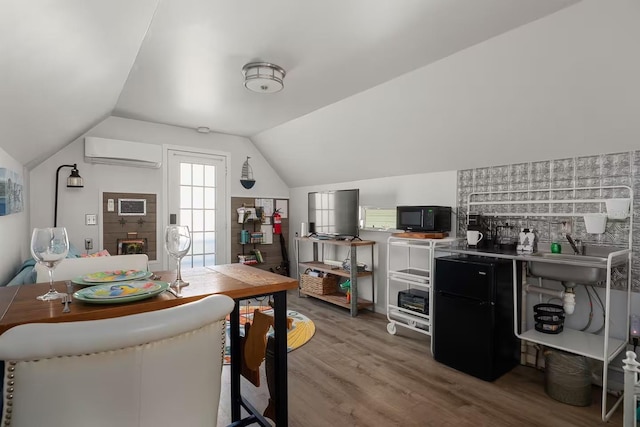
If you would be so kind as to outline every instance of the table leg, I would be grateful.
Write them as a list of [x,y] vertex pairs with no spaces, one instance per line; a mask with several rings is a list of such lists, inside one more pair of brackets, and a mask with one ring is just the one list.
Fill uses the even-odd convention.
[[231,410],[231,421],[235,422],[240,420],[241,412],[241,404],[242,400],[240,388],[240,381],[242,357],[241,351],[240,332],[240,310],[239,312],[240,303],[236,299],[236,303],[230,315],[230,353],[231,359],[230,372]]
[[274,294],[274,328],[275,332],[274,341],[275,346],[274,369],[276,401],[275,404],[275,422],[278,427],[286,427],[288,424],[288,391],[287,368],[287,321],[286,298],[286,291],[282,291]]

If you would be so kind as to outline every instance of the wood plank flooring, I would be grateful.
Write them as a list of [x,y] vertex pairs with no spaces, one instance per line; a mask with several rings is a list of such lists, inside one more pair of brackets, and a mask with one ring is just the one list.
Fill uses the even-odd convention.
[[[622,425],[622,407],[618,408],[609,423],[602,423],[600,416],[601,389],[594,386],[592,406],[577,407],[558,402],[544,393],[544,373],[528,367],[519,366],[494,382],[486,382],[456,371],[433,360],[429,348],[429,337],[398,326],[398,335],[392,336],[386,332],[386,316],[364,310],[357,318],[351,318],[346,310],[312,298],[298,297],[295,291],[288,296],[288,309],[298,310],[315,322],[316,332],[311,341],[289,354],[289,425],[293,427],[390,426],[516,426],[564,427],[573,426]],[[258,408],[265,408],[268,396],[263,363],[262,368],[262,387],[256,388],[243,379],[243,394]],[[230,369],[225,365],[218,426],[230,424],[228,378]],[[610,406],[615,397],[610,396]]]

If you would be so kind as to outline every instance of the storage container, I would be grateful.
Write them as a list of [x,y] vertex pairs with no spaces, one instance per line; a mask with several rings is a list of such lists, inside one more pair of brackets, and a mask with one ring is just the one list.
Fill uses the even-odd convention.
[[584,356],[577,355],[557,350],[547,350],[545,353],[545,392],[554,399],[564,403],[576,406],[589,406],[592,401],[592,390],[591,371],[588,359]]
[[534,305],[534,311],[535,329],[540,332],[550,334],[557,334],[562,332],[565,318],[563,306],[555,304],[545,303]]
[[319,277],[311,276],[306,272],[300,276],[300,286],[301,290],[320,295],[332,294],[337,292],[337,288],[338,276],[330,274],[326,274],[325,277]]
[[607,215],[603,213],[593,213],[591,214],[584,214],[584,220],[585,226],[587,233],[594,234],[600,234],[604,233],[607,221]]
[[608,199],[605,201],[607,213],[608,218],[617,220],[620,219],[626,219],[629,214],[630,202],[630,198],[621,198],[619,199]]

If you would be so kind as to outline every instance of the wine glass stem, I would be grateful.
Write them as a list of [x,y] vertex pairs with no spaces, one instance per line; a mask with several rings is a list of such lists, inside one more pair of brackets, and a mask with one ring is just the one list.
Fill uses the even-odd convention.
[[50,289],[49,292],[55,292],[55,290],[53,284],[53,269],[49,267],[48,268],[48,272],[50,285]]
[[179,282],[183,281],[182,280],[181,275],[181,258],[178,258],[177,261],[177,276],[176,280]]

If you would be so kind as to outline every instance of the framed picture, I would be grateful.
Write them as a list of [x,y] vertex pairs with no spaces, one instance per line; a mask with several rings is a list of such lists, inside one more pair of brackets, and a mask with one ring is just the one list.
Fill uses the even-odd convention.
[[118,216],[146,216],[146,199],[118,199]]
[[137,238],[135,239],[117,239],[117,255],[140,254],[144,254],[148,252],[146,250],[147,246],[147,238]]
[[16,213],[23,211],[23,182],[21,173],[10,170],[6,168],[0,168],[0,216]]

